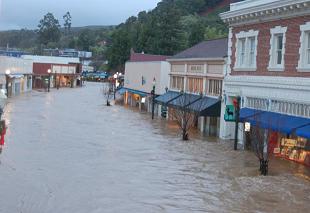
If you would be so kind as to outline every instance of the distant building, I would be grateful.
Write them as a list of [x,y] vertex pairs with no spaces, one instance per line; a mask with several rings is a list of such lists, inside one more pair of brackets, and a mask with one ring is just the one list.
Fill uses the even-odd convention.
[[[47,88],[48,84],[48,79],[50,75],[51,78],[50,83],[52,87],[76,87],[77,85],[81,85],[80,75],[82,70],[82,66],[78,58],[61,57],[45,56],[41,56],[25,55],[21,58],[33,60],[33,88],[39,89],[40,88]],[[48,73],[49,68],[51,70],[51,74]]]
[[[142,110],[151,111],[151,107],[152,99],[151,93],[155,84],[155,95],[159,95],[164,94],[169,85],[169,77],[170,65],[166,60],[169,56],[153,55],[141,53],[136,53],[132,52],[130,57],[130,61],[126,62],[125,68],[124,87],[120,92],[124,95],[124,102],[129,105],[138,107]],[[158,112],[157,108],[155,112]]]
[[8,90],[7,91],[7,93],[9,97],[21,94],[22,93],[27,92],[32,90],[32,75],[33,61],[29,59],[25,59],[13,57],[4,56],[0,56],[0,89]]
[[[247,0],[232,4],[230,11],[221,14],[221,18],[229,25],[228,58],[228,73],[224,83],[224,96],[223,114],[225,110],[225,105],[232,105],[237,96],[241,98],[241,105],[240,118],[242,122],[247,122],[254,126],[258,125],[263,129],[273,130],[272,138],[267,142],[275,147],[273,151],[286,158],[310,165],[310,70],[310,0]],[[234,135],[234,124],[228,122],[223,124],[222,138],[232,139]],[[239,144],[245,144],[245,137],[244,124],[239,125]]]
[[227,38],[212,40],[202,42],[166,60],[171,64],[169,92],[156,100],[161,104],[169,107],[168,116],[170,112],[179,107],[177,100],[188,94],[190,94],[191,99],[188,108],[200,102],[203,106],[199,112],[200,118],[198,123],[201,131],[211,136],[218,136],[220,131],[220,118],[221,106],[222,86],[224,75],[226,71],[227,41]]

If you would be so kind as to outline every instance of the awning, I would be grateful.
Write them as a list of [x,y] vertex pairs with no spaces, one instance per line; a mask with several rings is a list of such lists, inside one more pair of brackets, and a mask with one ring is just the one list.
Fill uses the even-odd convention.
[[169,102],[168,105],[168,106],[178,108],[188,107],[190,105],[202,98],[201,96],[197,95],[190,94],[186,93],[183,93],[183,94]]
[[245,122],[247,118],[254,117],[254,116],[263,112],[262,110],[258,110],[247,108],[242,108],[241,110],[240,108],[240,113],[239,118],[241,122]]
[[144,92],[132,89],[126,88],[122,87],[124,88],[119,89],[118,92],[119,94],[123,95],[126,91],[130,93],[138,95],[142,97],[146,97],[148,94]]
[[126,89],[125,88],[121,88],[116,91],[121,95],[123,95],[126,91]]
[[171,101],[179,97],[180,96],[182,95],[179,92],[169,91],[168,92],[162,95],[158,96],[155,100],[157,103],[165,105],[167,104]]
[[310,139],[310,124],[301,128],[298,128],[296,131],[296,135],[298,135],[298,136]]
[[25,75],[17,74],[10,74],[9,77],[12,78],[23,78],[24,76]]
[[202,116],[206,116],[219,117],[221,114],[221,102],[219,99],[215,98],[208,97],[204,97],[195,102],[190,105],[189,104],[189,109],[193,111],[201,113],[198,115]]
[[[270,129],[274,131],[277,131],[282,132],[287,134],[291,134],[300,128],[304,127],[305,126],[310,125],[310,119],[301,117],[291,116],[289,115],[272,112],[260,110],[245,108],[247,109],[241,109],[241,114],[243,117],[239,116],[241,117],[243,122],[249,122],[254,126],[258,126],[261,128],[266,129]],[[244,115],[246,115],[247,112],[248,117]]]

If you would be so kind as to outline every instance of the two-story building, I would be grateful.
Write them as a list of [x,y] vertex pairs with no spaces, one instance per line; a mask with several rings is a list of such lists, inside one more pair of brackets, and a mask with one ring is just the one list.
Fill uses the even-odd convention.
[[33,88],[40,89],[48,87],[48,83],[50,80],[50,87],[76,87],[77,85],[81,85],[81,81],[80,77],[82,69],[82,66],[78,58],[47,56],[22,55],[22,58],[34,61],[33,62]]
[[[225,78],[224,85],[224,96],[223,113],[226,105],[231,105],[236,97],[241,97],[240,120],[249,124],[273,131],[272,141],[267,142],[275,145],[274,153],[289,159],[310,165],[310,146],[309,142],[310,136],[310,0],[247,0],[231,4],[230,11],[221,14],[221,18],[229,25],[228,58],[228,74]],[[223,122],[221,133],[222,138],[230,139],[234,138],[234,123]],[[243,145],[244,127],[241,123],[239,129],[239,142]]]
[[0,56],[0,89],[2,89],[6,90],[7,96],[9,97],[21,94],[22,93],[27,92],[32,90],[32,76],[33,60],[18,58],[16,57]]
[[203,106],[200,110],[200,118],[198,124],[201,131],[211,136],[218,136],[220,127],[220,117],[222,89],[222,84],[226,67],[227,43],[227,38],[222,39],[216,39],[202,42],[166,60],[170,63],[171,69],[169,91],[164,96],[157,98],[157,101],[163,105],[169,106],[170,109],[173,110],[176,98],[180,95],[181,91],[184,95],[189,94],[192,98],[190,105],[201,103]]
[[[138,109],[150,112],[152,107],[152,92],[154,86],[155,88],[155,96],[159,95],[164,94],[169,85],[169,79],[170,65],[166,60],[168,56],[157,55],[153,55],[141,53],[136,53],[132,51],[131,54],[130,59],[125,65],[124,87],[118,92],[124,95],[124,103],[127,105],[140,107]],[[156,105],[155,111],[156,114],[160,113],[160,106],[159,109]]]

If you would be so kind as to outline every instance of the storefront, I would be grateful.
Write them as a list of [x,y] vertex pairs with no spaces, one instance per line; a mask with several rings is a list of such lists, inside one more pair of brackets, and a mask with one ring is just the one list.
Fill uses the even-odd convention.
[[[251,144],[250,140],[252,140],[251,136],[255,128],[258,128],[262,130],[266,130],[268,141],[268,153],[281,158],[289,160],[308,166],[310,166],[310,119],[305,117],[300,117],[294,116],[273,112],[254,109],[246,108],[242,108],[240,111],[240,120],[245,123],[246,128],[249,131],[245,131],[246,139]],[[263,138],[263,133],[259,136],[256,133],[256,138],[259,137]]]

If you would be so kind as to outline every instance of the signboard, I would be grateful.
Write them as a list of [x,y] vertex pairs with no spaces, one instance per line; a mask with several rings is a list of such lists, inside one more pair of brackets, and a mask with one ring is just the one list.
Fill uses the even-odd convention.
[[227,105],[226,108],[224,118],[225,121],[230,122],[235,122],[236,120],[235,109],[234,105]]

